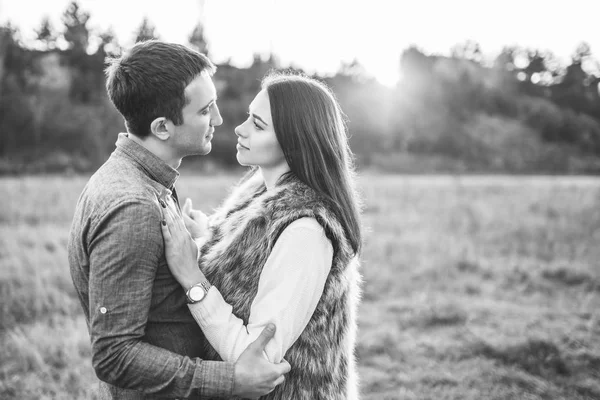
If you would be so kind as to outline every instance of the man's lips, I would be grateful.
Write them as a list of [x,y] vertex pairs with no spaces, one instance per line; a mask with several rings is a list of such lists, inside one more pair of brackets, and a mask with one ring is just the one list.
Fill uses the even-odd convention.
[[239,142],[237,144],[241,147],[245,149],[249,150],[249,148],[243,145]]

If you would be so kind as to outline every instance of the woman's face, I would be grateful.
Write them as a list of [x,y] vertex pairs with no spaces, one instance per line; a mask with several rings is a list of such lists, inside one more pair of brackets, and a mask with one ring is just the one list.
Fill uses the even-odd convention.
[[237,159],[240,165],[249,166],[258,166],[262,168],[271,168],[276,167],[286,162],[283,152],[277,140],[273,126],[269,98],[266,89],[263,89],[255,98],[250,105],[247,120],[236,128],[235,132],[238,137],[237,152]]

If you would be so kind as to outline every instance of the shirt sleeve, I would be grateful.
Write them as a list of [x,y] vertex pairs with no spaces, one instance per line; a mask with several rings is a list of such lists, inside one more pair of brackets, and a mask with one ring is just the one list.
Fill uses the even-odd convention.
[[182,356],[143,341],[151,302],[155,276],[160,261],[164,254],[164,246],[159,226],[160,212],[152,202],[140,200],[126,200],[109,209],[95,223],[88,237],[89,264],[89,324],[92,346],[92,363],[99,379],[119,387],[171,397],[187,397],[198,393],[208,396],[230,396],[233,390],[234,368],[232,363],[208,361]]
[[256,339],[268,323],[274,323],[276,327],[275,337],[265,347],[265,356],[272,362],[280,362],[287,351],[298,338],[308,323],[322,295],[325,283],[332,264],[333,251],[332,246],[323,229],[314,218],[302,218],[289,225],[282,233],[275,244],[260,275],[257,294],[252,303],[247,326],[244,326],[243,321],[232,313],[232,307],[226,303],[217,288],[213,286],[203,301],[188,306],[192,314],[202,329],[207,339],[225,361],[235,362],[249,344]]

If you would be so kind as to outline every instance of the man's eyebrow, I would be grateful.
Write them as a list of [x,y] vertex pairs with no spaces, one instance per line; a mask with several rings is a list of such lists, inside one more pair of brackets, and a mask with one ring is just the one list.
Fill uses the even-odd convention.
[[268,122],[267,124],[261,117],[254,113],[250,114],[256,119],[260,120],[265,126],[268,126]]
[[217,97],[215,97],[215,98],[211,100],[208,104],[199,110],[199,112],[201,112],[205,110],[211,106],[211,105],[217,101]]

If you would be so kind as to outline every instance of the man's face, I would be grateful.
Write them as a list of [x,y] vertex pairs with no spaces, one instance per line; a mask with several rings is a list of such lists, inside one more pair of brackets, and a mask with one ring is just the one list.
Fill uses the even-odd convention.
[[214,84],[210,76],[206,73],[202,73],[191,82],[185,89],[185,95],[188,102],[182,110],[183,120],[183,124],[173,126],[172,145],[179,155],[183,156],[194,155],[206,155],[211,151],[212,147],[211,141],[213,137],[214,127],[221,125],[223,121],[216,103],[217,98]]

